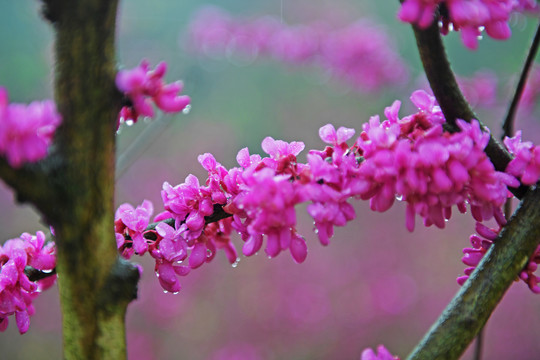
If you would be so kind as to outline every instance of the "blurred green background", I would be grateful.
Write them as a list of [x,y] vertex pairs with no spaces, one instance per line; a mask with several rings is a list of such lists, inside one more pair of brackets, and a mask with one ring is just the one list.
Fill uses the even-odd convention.
[[[198,155],[210,151],[225,167],[235,166],[236,152],[247,145],[252,152],[261,152],[260,143],[265,136],[306,142],[306,149],[324,147],[318,136],[319,127],[328,123],[355,128],[360,134],[361,124],[399,98],[409,110],[408,96],[422,75],[411,28],[395,19],[399,2],[345,1],[257,1],[233,0],[225,2],[131,0],[120,3],[117,38],[119,67],[134,67],[145,57],[154,65],[163,59],[169,63],[168,81],[183,79],[186,93],[193,98],[189,115],[167,116],[170,126],[157,138],[146,141],[145,151],[118,181],[117,204],[128,202],[136,205],[150,198],[159,212],[161,183],[179,184],[190,172],[202,179],[205,173],[196,160]],[[358,359],[363,348],[384,343],[390,351],[404,358],[423,335],[458,289],[455,278],[462,273],[461,249],[468,246],[468,236],[475,231],[471,216],[455,214],[445,231],[420,226],[411,234],[405,230],[405,207],[397,204],[385,214],[371,213],[366,202],[355,203],[358,219],[338,230],[326,249],[319,244],[308,217],[300,214],[298,227],[308,240],[309,253],[305,264],[295,265],[288,253],[268,261],[262,254],[242,261],[233,269],[220,252],[214,261],[182,279],[183,288],[178,295],[163,294],[154,275],[152,260],[138,259],[145,269],[137,301],[130,305],[127,316],[129,359]],[[363,17],[384,25],[410,69],[410,84],[396,88],[389,87],[371,95],[355,92],[336,80],[325,81],[315,68],[288,65],[264,58],[242,66],[227,59],[208,59],[185,49],[188,22],[200,7],[208,4],[218,5],[241,19],[272,15],[289,24],[307,24],[328,19],[347,25]],[[40,2],[0,0],[0,86],[7,87],[12,102],[23,102],[52,97],[53,53],[53,30],[39,17]],[[540,350],[539,299],[521,283],[513,286],[488,323],[485,338],[485,359],[536,359]],[[445,39],[455,72],[465,77],[487,67],[499,76],[500,104],[505,104],[535,28],[535,20],[517,16],[513,20],[513,37],[506,42],[483,39],[477,52],[466,50],[455,33]],[[61,333],[59,305],[55,287],[35,301],[36,312],[28,333],[20,337],[14,323],[0,337],[1,359],[61,359]],[[0,226],[4,240],[46,228],[30,207],[16,205],[9,189],[0,184]],[[498,136],[504,107],[494,106],[477,112]],[[148,124],[141,122],[120,132],[117,152],[122,153]],[[517,128],[524,128],[526,140],[539,141],[537,115],[529,114],[518,120]],[[464,358],[472,358],[470,349]]]

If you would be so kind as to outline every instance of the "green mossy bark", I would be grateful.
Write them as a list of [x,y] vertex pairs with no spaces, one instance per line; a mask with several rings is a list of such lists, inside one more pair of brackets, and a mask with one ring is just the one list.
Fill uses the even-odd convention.
[[124,318],[128,303],[135,297],[138,272],[133,266],[118,260],[114,237],[115,127],[121,97],[114,84],[115,70],[115,46],[114,42],[117,1],[103,0],[69,1],[45,1],[45,13],[54,25],[56,32],[55,98],[64,121],[56,133],[55,166],[51,173],[51,185],[55,200],[54,205],[45,211],[45,215],[56,231],[58,280],[63,320],[64,356],[68,359],[121,359],[126,357]]

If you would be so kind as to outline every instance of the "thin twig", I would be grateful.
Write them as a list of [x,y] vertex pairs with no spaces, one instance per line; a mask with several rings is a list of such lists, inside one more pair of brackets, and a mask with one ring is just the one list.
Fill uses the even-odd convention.
[[171,122],[171,117],[160,115],[143,129],[129,145],[126,149],[123,150],[117,158],[116,169],[116,182],[120,179],[134,162],[139,158],[157,138],[161,134],[167,129]]
[[481,360],[482,356],[483,344],[483,337],[485,326],[479,331],[479,332],[476,338],[475,350],[474,355],[474,360]]
[[510,105],[502,127],[503,131],[502,140],[506,136],[513,136],[514,130],[514,122],[519,103],[525,88],[526,82],[539,48],[540,40],[540,22],[525,62],[512,101]]

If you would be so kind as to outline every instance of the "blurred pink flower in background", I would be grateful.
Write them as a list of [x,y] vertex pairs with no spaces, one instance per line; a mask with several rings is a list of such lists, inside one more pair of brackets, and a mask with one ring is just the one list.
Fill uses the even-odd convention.
[[40,102],[36,101],[27,105],[14,103],[8,105],[8,91],[4,88],[0,86],[0,156],[5,156],[10,166],[19,167],[25,163],[38,161],[47,156],[56,128],[61,124],[61,115],[57,112],[55,103],[51,100],[46,100]]
[[269,57],[284,63],[294,65],[314,65],[329,72],[332,76],[348,84],[355,90],[365,92],[378,91],[385,87],[403,84],[408,78],[408,69],[398,52],[391,37],[383,26],[367,20],[358,21],[340,29],[335,29],[328,24],[320,23],[292,26],[284,24],[275,18],[264,17],[253,20],[238,19],[221,9],[213,7],[207,7],[199,11],[193,18],[189,27],[188,47],[204,55],[214,57],[223,57],[227,55],[245,56],[253,60],[258,57]]

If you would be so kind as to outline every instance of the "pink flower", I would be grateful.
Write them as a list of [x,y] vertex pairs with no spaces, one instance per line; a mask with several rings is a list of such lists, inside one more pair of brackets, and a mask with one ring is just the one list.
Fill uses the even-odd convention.
[[364,349],[361,355],[361,360],[399,360],[398,356],[393,356],[383,345],[379,345],[377,348],[377,353],[375,352],[370,348]]
[[181,287],[177,275],[184,276],[189,273],[190,268],[179,264],[186,259],[188,247],[185,241],[174,228],[164,223],[159,223],[156,227],[156,231],[160,238],[156,241],[156,245],[150,251],[151,256],[155,259],[156,263],[155,267],[155,271],[161,285],[165,290],[174,293],[178,292]]
[[[511,37],[511,31],[508,24],[512,11],[536,10],[537,6],[528,0],[521,1],[509,0],[501,0],[497,1],[487,0],[406,0],[403,3],[397,16],[403,21],[418,25],[421,28],[426,28],[432,24],[434,20],[441,20],[443,25],[441,31],[446,35],[450,28],[461,32],[462,40],[465,46],[471,49],[476,49],[481,32],[485,28],[487,34],[494,39],[503,40]],[[448,11],[442,14],[440,19],[435,19],[435,12],[439,4],[445,4]]]
[[521,137],[521,131],[518,131],[515,136],[511,138],[507,137],[503,140],[505,145],[511,154],[515,156],[506,167],[506,172],[521,179],[521,182],[526,185],[534,185],[540,178],[540,148],[537,147],[530,142],[522,142]]
[[120,205],[115,214],[115,231],[117,234],[117,247],[125,258],[130,258],[134,250],[138,255],[143,255],[148,249],[148,245],[144,237],[144,233],[149,223],[153,210],[153,206],[151,202],[146,199],[141,205],[136,208],[127,203]]
[[153,117],[154,113],[151,100],[155,103],[158,108],[165,112],[179,112],[186,108],[190,103],[190,97],[183,95],[177,95],[182,91],[183,87],[182,82],[177,82],[170,84],[166,84],[163,80],[166,70],[167,64],[164,62],[159,63],[154,70],[150,69],[149,61],[143,60],[139,66],[132,69],[124,70],[119,71],[116,77],[116,84],[119,90],[125,94],[131,101],[130,105],[123,108],[120,113],[119,122],[131,120],[137,122],[139,115]]
[[4,88],[0,87],[0,156],[5,156],[9,164],[13,167],[20,167],[25,163],[38,161],[47,156],[49,148],[52,142],[55,130],[61,122],[61,117],[57,110],[53,101],[47,100],[40,102],[33,102],[29,105],[21,104],[8,104],[8,93]]
[[[481,223],[477,222],[476,227],[477,234],[471,235],[470,240],[472,248],[464,248],[462,262],[469,267],[464,270],[464,275],[457,278],[458,284],[463,285],[478,265],[493,243],[497,240],[498,236],[506,222],[503,214],[500,219],[498,229],[489,228]],[[538,268],[538,264],[540,264],[540,245],[535,251],[524,268],[519,274],[518,279],[526,283],[530,290],[536,294],[540,294],[540,277],[534,274]]]
[[9,324],[8,316],[15,315],[17,326],[21,335],[29,329],[30,317],[34,312],[32,301],[44,290],[54,283],[56,275],[34,282],[29,279],[25,272],[27,266],[45,272],[49,272],[53,270],[56,264],[54,242],[45,244],[45,235],[39,231],[33,236],[25,232],[18,238],[9,240],[0,247],[0,331],[4,331]]
[[212,192],[207,188],[201,187],[198,180],[195,176],[190,174],[186,179],[184,183],[173,187],[166,182],[163,185],[163,189],[161,193],[165,209],[176,219],[176,228],[182,231],[182,235],[186,240],[190,241],[200,236],[204,228],[205,222],[205,216],[209,216],[213,213]]

